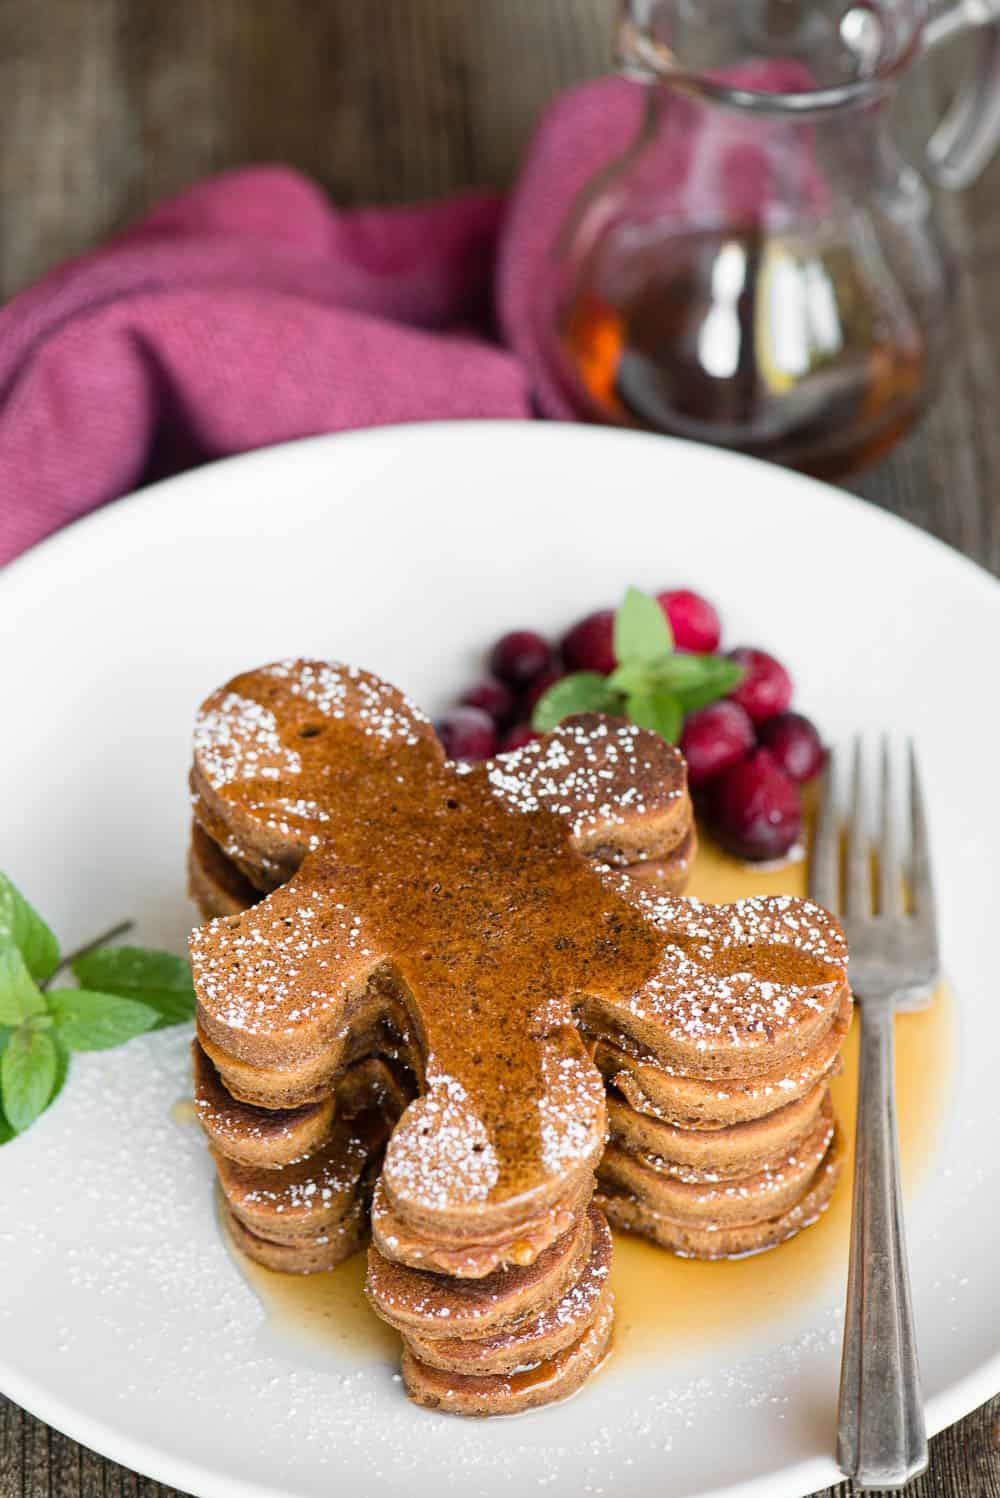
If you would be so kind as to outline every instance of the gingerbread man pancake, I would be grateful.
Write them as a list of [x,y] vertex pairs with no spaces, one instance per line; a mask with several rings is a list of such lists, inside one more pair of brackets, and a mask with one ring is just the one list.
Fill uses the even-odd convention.
[[[377,1171],[372,1216],[376,1255],[395,1266],[397,1293],[406,1275],[437,1274],[446,1283],[523,1273],[552,1249],[568,1275],[539,1276],[549,1295],[572,1296],[589,1308],[564,1346],[530,1295],[516,1325],[482,1346],[481,1378],[471,1353],[412,1330],[404,1368],[414,1398],[482,1414],[561,1396],[597,1363],[610,1334],[610,1300],[599,1284],[605,1259],[566,1248],[585,1220],[606,1141],[605,1075],[632,1101],[654,1073],[661,1089],[722,1087],[739,1098],[823,1051],[848,1001],[844,939],[834,919],[808,902],[778,899],[711,908],[664,891],[663,870],[689,862],[693,827],[682,759],[654,733],[593,715],[570,720],[543,740],[481,766],[448,762],[428,720],[398,691],[365,671],[294,660],[239,675],[205,702],[197,726],[192,783],[198,836],[209,841],[191,877],[217,854],[229,910],[193,934],[190,951],[198,1002],[202,1116],[224,1161],[258,1117],[279,1114],[289,1126],[260,1130],[260,1158],[220,1172],[230,1206],[247,1232],[267,1232],[267,1204],[284,1200],[276,1181],[264,1196],[246,1171],[296,1172],[289,1189],[306,1194],[310,1159],[319,1184],[338,1178],[339,1150],[356,1163],[349,1184],[350,1219]],[[689,1207],[693,1189],[646,1160],[602,1171],[604,1197],[640,1200],[647,1176],[656,1190],[647,1207],[699,1233],[711,1214]],[[353,1067],[380,1060],[399,1083],[383,1127],[337,1124],[336,1090]],[[816,1106],[812,1166],[781,1191],[758,1181],[762,1210],[791,1210],[827,1161]],[[525,1348],[542,1349],[554,1369],[512,1389],[519,1326]],[[305,1211],[278,1242],[295,1252]]]

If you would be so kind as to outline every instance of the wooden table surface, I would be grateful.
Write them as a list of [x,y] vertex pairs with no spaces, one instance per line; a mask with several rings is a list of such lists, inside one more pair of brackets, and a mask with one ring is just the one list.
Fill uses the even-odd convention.
[[[90,246],[161,196],[210,171],[251,160],[286,160],[316,175],[340,202],[413,199],[469,184],[509,182],[536,114],[556,89],[606,70],[613,0],[168,0],[0,0],[0,294],[7,297],[64,257]],[[998,160],[970,191],[941,205],[958,254],[958,347],[936,405],[918,432],[855,485],[860,493],[935,533],[996,572],[1000,565],[1000,171]],[[168,1489],[99,1458],[0,1398],[0,1498],[168,1498]],[[1000,1399],[933,1440],[930,1470],[912,1486],[913,1498],[1000,1498]],[[939,70],[913,79],[902,110],[904,129],[925,131],[947,85]]]

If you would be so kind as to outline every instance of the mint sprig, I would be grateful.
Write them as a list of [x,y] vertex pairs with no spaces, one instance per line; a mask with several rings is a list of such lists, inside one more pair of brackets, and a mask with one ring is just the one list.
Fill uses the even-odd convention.
[[156,1012],[155,1028],[161,1028],[189,1020],[194,1015],[195,999],[189,964],[186,960],[166,952],[123,945],[88,950],[71,963],[72,972],[82,987],[142,1003]]
[[46,997],[58,1036],[69,1051],[91,1051],[111,1048],[155,1027],[159,1017],[155,1009],[143,1003],[110,994],[82,989],[69,988],[50,991]]
[[652,666],[672,653],[674,648],[673,635],[666,615],[656,599],[630,586],[614,619],[613,642],[616,660],[621,665]]
[[31,1125],[47,1105],[53,1093],[58,1067],[56,1043],[44,1024],[48,1016],[39,1016],[22,1024],[10,1037],[0,1060],[0,1087],[3,1093],[5,1115],[12,1129],[20,1133]]
[[596,712],[625,717],[660,734],[668,743],[678,742],[686,715],[730,693],[743,678],[743,669],[727,658],[712,654],[683,653],[675,651],[671,629],[663,609],[655,598],[631,586],[615,616],[613,639],[617,667],[607,677],[587,670],[562,677],[536,702],[531,723],[538,732],[548,732],[573,713]]
[[[128,927],[119,927],[77,952],[63,957],[53,932],[10,880],[0,873],[0,1146],[26,1130],[54,1100],[65,1082],[71,1052],[109,1049],[147,1031],[186,1021],[194,1015],[195,999],[188,962],[169,953],[132,946],[104,946]],[[51,987],[51,980],[66,967],[71,969],[80,987]]]
[[578,712],[599,712],[612,714],[618,711],[619,693],[610,687],[610,679],[593,672],[583,671],[564,677],[545,692],[536,705],[532,719],[533,725],[539,732],[548,732],[566,717]]
[[30,975],[37,981],[44,981],[53,974],[59,963],[59,945],[52,931],[6,875],[0,872],[0,949],[14,947],[19,951]]

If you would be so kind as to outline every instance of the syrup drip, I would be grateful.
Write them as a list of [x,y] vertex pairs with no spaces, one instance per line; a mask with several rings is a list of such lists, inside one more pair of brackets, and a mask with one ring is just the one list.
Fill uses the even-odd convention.
[[276,1337],[282,1344],[351,1361],[355,1365],[385,1363],[397,1368],[399,1359],[399,1338],[395,1331],[379,1319],[368,1304],[364,1291],[368,1252],[360,1251],[333,1270],[307,1275],[284,1274],[264,1267],[247,1258],[235,1245],[221,1209],[221,1193],[216,1190],[216,1216],[227,1251],[265,1310],[267,1338]]
[[[818,1222],[776,1249],[739,1260],[707,1262],[681,1259],[641,1239],[615,1232],[612,1280],[616,1301],[615,1358],[663,1357],[719,1337],[735,1338],[829,1286],[846,1284],[853,1158],[852,1134],[857,1086],[857,1030],[854,1024],[844,1049],[844,1071],[832,1084],[834,1106],[849,1142],[844,1170],[830,1206]],[[231,1255],[262,1303],[272,1332],[289,1341],[362,1362],[398,1362],[398,1339],[368,1307],[363,1292],[366,1258],[362,1252],[332,1271],[306,1276],[282,1275],[255,1265],[237,1251],[225,1235]],[[904,1187],[911,1194],[932,1159],[951,1095],[956,1060],[954,1006],[946,987],[942,987],[927,1010],[899,1015],[896,1022],[897,1108]],[[698,852],[689,893],[705,901],[727,902],[753,895],[806,894],[807,864],[802,861],[763,871],[733,862],[705,837]]]
[[184,1097],[177,1100],[170,1108],[169,1115],[172,1121],[180,1127],[186,1127],[198,1122],[197,1108],[192,1098]]

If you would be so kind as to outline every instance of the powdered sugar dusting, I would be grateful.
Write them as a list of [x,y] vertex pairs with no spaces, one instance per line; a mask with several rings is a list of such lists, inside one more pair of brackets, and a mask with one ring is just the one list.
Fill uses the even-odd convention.
[[489,771],[490,788],[514,809],[526,815],[543,807],[567,817],[576,835],[649,817],[683,795],[683,762],[678,753],[656,735],[633,724],[589,715],[570,720],[539,741],[533,742],[492,762]]
[[427,1093],[409,1107],[391,1139],[382,1172],[389,1191],[398,1196],[416,1196],[435,1207],[445,1208],[458,1197],[473,1201],[485,1201],[499,1178],[499,1163],[494,1145],[473,1101],[459,1081],[439,1074],[429,1076]]
[[228,691],[199,715],[194,737],[195,756],[211,784],[218,788],[243,780],[277,779],[284,775],[297,775],[301,770],[301,757],[281,740],[274,711],[260,703],[235,691]]
[[[666,1036],[696,1051],[715,1050],[725,1045],[778,1052],[780,1036],[814,1031],[820,1018],[832,1016],[846,989],[847,949],[841,928],[823,907],[791,896],[754,897],[728,905],[709,905],[688,897],[658,893],[619,870],[602,865],[601,876],[642,912],[668,937],[657,974],[629,1001],[629,1012],[637,1019],[656,1022]],[[660,1059],[670,1068],[669,1049]]]
[[604,1084],[589,1058],[549,1049],[544,1054],[542,1064],[544,1086],[537,1103],[540,1123],[542,1168],[549,1176],[566,1172],[594,1155],[595,1134],[603,1132],[605,1125]]
[[370,1148],[357,1134],[347,1128],[339,1128],[331,1144],[310,1160],[304,1169],[253,1172],[254,1185],[238,1194],[239,1205],[265,1207],[279,1215],[308,1216],[337,1207],[346,1213],[353,1205],[361,1177],[370,1155]]
[[356,667],[337,663],[285,660],[263,668],[260,674],[281,681],[291,693],[316,707],[322,716],[333,721],[341,720],[349,715],[365,734],[383,741],[416,744],[424,736],[417,731],[417,725],[429,726],[429,721],[417,704],[388,684]]
[[194,930],[189,941],[193,976],[200,1003],[210,1007],[217,1023],[234,1032],[290,1034],[323,1013],[333,1013],[349,981],[375,966],[375,954],[368,944],[362,917],[334,899],[319,904],[299,902],[286,886],[242,916],[220,918]]

